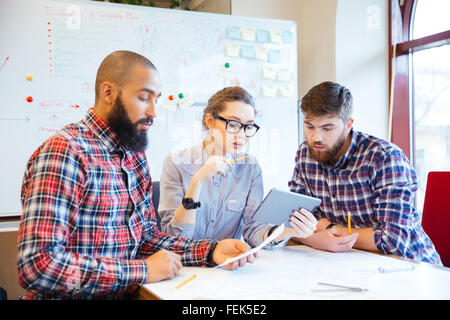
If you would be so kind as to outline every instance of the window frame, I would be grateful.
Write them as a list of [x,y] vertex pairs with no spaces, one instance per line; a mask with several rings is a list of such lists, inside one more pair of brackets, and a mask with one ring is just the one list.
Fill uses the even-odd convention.
[[[390,90],[389,103],[389,109],[390,119],[388,137],[390,141],[399,146],[410,160],[415,164],[414,151],[414,119],[413,92],[412,53],[445,45],[450,43],[450,30],[445,31],[420,38],[412,40],[412,33],[416,7],[419,0],[390,0],[388,8],[388,27],[389,31],[388,36],[389,60],[389,86]],[[397,23],[395,28],[396,17]]]

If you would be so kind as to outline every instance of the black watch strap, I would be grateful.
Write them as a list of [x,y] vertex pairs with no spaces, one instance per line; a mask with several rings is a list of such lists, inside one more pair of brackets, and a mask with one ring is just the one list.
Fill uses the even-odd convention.
[[196,202],[191,198],[183,198],[182,203],[183,207],[188,210],[195,209],[201,207],[201,206],[200,202]]
[[218,244],[218,242],[213,242],[213,243],[210,248],[210,251],[208,253],[206,264],[209,267],[213,267],[217,266],[213,259],[213,253],[215,249]]

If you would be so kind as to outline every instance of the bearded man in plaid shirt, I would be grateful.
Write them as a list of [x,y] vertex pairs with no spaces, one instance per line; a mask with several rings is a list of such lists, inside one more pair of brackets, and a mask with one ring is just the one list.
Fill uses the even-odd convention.
[[[432,242],[421,227],[420,218],[415,208],[414,200],[417,184],[415,171],[403,152],[394,144],[353,129],[353,121],[351,117],[353,106],[352,96],[348,89],[336,83],[324,82],[309,90],[302,100],[301,107],[304,117],[304,131],[306,140],[299,146],[295,160],[296,164],[292,178],[288,184],[291,191],[304,194],[322,199],[322,203],[314,213],[318,221],[315,233],[307,238],[295,240],[312,247],[335,252],[349,250],[353,247],[360,249],[386,253],[437,264],[442,264]],[[348,215],[350,213],[352,230],[351,234],[347,233]]]
[[[24,299],[106,299],[127,298],[141,284],[174,278],[182,265],[202,265],[213,266],[247,251],[247,245],[236,239],[226,239],[221,241],[185,239],[166,235],[157,229],[155,212],[151,201],[152,187],[150,174],[144,149],[147,143],[147,132],[155,116],[155,103],[161,95],[160,77],[155,67],[147,58],[129,51],[116,51],[106,57],[98,69],[95,87],[95,105],[81,121],[66,126],[54,136],[45,141],[33,154],[27,165],[22,187],[21,199],[23,208],[18,241],[18,270],[19,282],[28,291]],[[225,266],[234,269],[252,261],[257,255],[251,255]]]

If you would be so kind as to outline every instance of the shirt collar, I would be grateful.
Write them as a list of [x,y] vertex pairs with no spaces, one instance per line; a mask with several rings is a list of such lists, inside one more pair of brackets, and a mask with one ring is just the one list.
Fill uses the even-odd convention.
[[93,108],[90,108],[87,113],[83,121],[86,125],[99,139],[108,149],[111,152],[115,150],[121,149],[121,145],[119,139],[117,135],[105,121],[97,115]]

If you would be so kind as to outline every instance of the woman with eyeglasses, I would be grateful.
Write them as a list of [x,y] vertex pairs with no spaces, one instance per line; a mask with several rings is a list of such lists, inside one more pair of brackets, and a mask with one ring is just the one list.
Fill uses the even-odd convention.
[[[164,161],[160,182],[160,200],[158,210],[161,220],[162,231],[171,235],[197,239],[207,239],[243,238],[251,246],[257,246],[277,227],[254,221],[252,216],[264,197],[261,169],[255,157],[246,153],[249,140],[261,129],[255,122],[255,106],[252,96],[241,87],[229,87],[218,91],[209,100],[203,114],[203,126],[208,132],[202,143],[191,148],[169,154]],[[305,230],[304,234],[295,234],[294,228],[285,228],[285,232],[274,241],[272,245],[284,243],[291,236],[306,237],[312,234],[317,222],[313,216],[309,217],[295,211],[291,219],[300,229]]]

